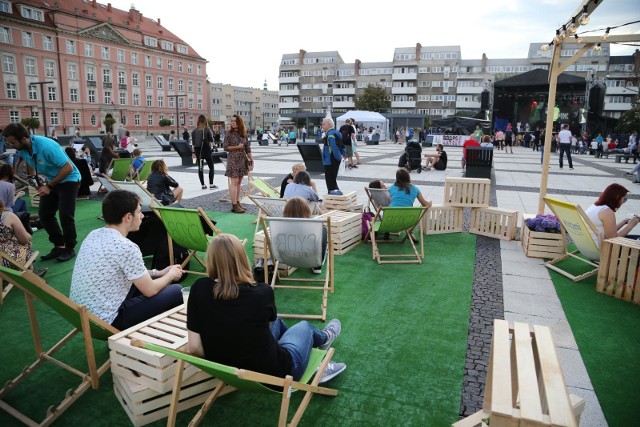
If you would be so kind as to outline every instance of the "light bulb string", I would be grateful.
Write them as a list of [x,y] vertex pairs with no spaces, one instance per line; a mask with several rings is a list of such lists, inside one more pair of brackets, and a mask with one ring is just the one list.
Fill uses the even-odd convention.
[[606,33],[608,33],[612,30],[622,27],[635,24],[640,23],[640,20],[636,20],[630,22],[618,25],[605,27],[603,28],[596,29],[585,31],[578,33],[580,35],[596,32],[606,31]]

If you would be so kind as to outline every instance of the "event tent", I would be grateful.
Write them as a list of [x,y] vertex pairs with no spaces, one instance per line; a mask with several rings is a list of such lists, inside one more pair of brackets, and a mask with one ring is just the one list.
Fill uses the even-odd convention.
[[372,127],[375,129],[379,128],[382,133],[386,134],[388,127],[388,120],[380,113],[370,111],[352,110],[340,116],[336,119],[336,128],[338,129],[345,123],[347,119],[354,118],[358,126],[362,125],[367,128]]

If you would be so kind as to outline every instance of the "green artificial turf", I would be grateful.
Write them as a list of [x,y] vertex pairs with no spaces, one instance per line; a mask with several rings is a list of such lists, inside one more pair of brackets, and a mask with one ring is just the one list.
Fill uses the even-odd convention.
[[[334,360],[347,363],[347,371],[327,384],[341,391],[337,397],[314,396],[302,420],[301,425],[397,425],[442,426],[457,420],[463,379],[476,243],[476,236],[468,234],[429,235],[425,240],[426,259],[422,265],[378,265],[371,257],[371,245],[361,244],[347,254],[335,257],[335,293],[329,296],[328,318],[338,317],[342,323],[342,333],[334,345],[336,352]],[[33,347],[23,298],[20,291],[14,290],[8,296],[0,310],[3,333],[1,383],[16,375],[33,356]],[[234,393],[220,398],[205,419],[205,424],[261,426],[275,425],[279,410],[279,395],[257,395],[249,393]],[[127,426],[131,423],[114,395],[111,372],[103,376],[99,390],[90,390],[62,415],[58,425]],[[48,405],[74,383],[75,377],[48,364],[39,370],[43,372],[11,393],[8,401],[40,420]],[[211,212],[220,230],[248,238],[247,251],[251,255],[254,226],[251,222],[255,216]],[[276,302],[281,313],[305,307],[318,308],[321,294],[308,291],[288,294],[276,289]],[[47,308],[37,304],[43,339],[50,344],[63,335],[66,324]],[[104,225],[95,219],[100,210],[99,202],[83,201],[78,203],[77,220],[80,241],[91,229]],[[46,281],[67,295],[73,263],[39,262],[38,267],[51,267]],[[62,354],[76,366],[83,367],[81,340],[74,339],[73,345]],[[34,234],[34,246],[45,254],[49,249],[46,233],[39,231]],[[95,341],[98,361],[106,360],[108,353],[107,344]],[[178,414],[178,425],[186,425],[197,409],[193,408]],[[7,414],[0,410],[0,426],[19,425]],[[294,396],[290,416],[302,397],[298,393]],[[188,285],[198,278],[192,275],[184,283]],[[163,419],[150,425],[165,425]],[[312,322],[321,328],[322,322]]]
[[[595,287],[596,275],[576,283],[557,273],[550,270],[552,280],[563,307],[595,391],[608,423],[610,427],[638,425],[638,409],[640,405],[640,375],[640,308],[636,305],[596,291]],[[586,270],[574,261],[566,261],[559,265],[570,268],[573,273]]]

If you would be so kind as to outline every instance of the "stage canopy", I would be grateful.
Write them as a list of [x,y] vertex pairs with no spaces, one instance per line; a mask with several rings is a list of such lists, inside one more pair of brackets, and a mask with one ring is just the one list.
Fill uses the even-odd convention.
[[336,119],[336,128],[339,129],[343,125],[344,125],[347,119],[354,118],[358,126],[362,125],[366,128],[373,127],[373,129],[379,128],[383,133],[387,128],[387,119],[381,114],[376,112],[359,110],[352,110],[340,116]]
[[441,133],[461,135],[470,135],[475,129],[476,125],[479,125],[485,134],[491,134],[491,122],[486,120],[464,117],[453,116],[453,117],[432,120],[431,125],[433,127],[437,127],[441,129]]

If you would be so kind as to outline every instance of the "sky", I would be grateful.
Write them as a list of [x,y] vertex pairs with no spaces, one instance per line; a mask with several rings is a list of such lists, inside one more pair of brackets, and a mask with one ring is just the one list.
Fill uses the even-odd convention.
[[[160,18],[163,26],[194,48],[198,54],[208,60],[207,71],[210,82],[246,87],[262,88],[266,78],[268,90],[277,90],[279,65],[283,54],[297,53],[302,49],[308,52],[338,51],[345,63],[353,63],[357,59],[363,62],[391,62],[395,48],[421,46],[460,46],[462,59],[480,59],[484,53],[490,58],[526,58],[530,43],[551,41],[557,29],[571,17],[581,5],[581,0],[491,0],[487,1],[465,0],[430,1],[400,0],[391,1],[365,0],[342,1],[326,0],[319,2],[292,0],[265,1],[255,0],[236,3],[199,0],[109,0],[113,7],[129,11],[132,4],[146,17],[156,20]],[[601,29],[640,20],[640,0],[601,0],[588,25],[580,28],[578,32]],[[610,31],[612,34],[640,34],[640,23]],[[611,45],[611,55],[629,55],[638,47]],[[588,33],[599,36],[603,31]]]

